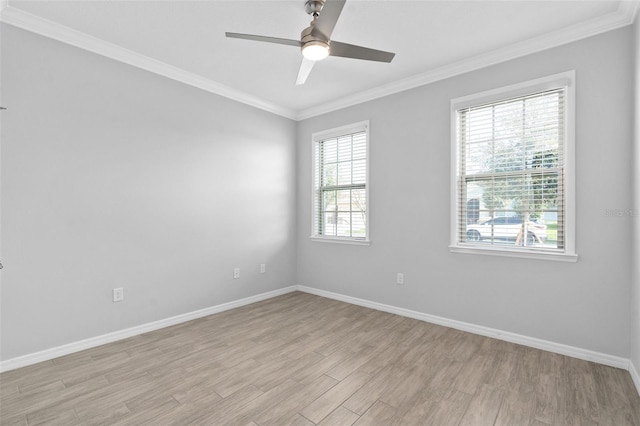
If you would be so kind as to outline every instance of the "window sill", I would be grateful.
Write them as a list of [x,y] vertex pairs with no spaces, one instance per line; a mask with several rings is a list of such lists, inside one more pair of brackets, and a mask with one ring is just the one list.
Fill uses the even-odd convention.
[[366,239],[355,239],[343,237],[325,237],[311,236],[310,239],[315,242],[332,243],[346,244],[355,245],[361,245],[370,246],[370,240]]
[[528,259],[545,260],[568,262],[577,262],[578,258],[578,254],[554,253],[538,251],[528,251],[508,250],[484,247],[480,248],[453,246],[449,246],[449,250],[453,253],[472,254],[509,257]]

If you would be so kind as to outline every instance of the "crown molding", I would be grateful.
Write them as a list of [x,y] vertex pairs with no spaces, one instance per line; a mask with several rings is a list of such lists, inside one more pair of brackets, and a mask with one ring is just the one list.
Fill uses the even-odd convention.
[[299,111],[295,118],[299,121],[331,112],[435,82],[497,64],[583,39],[633,24],[634,20],[640,9],[640,0],[621,1],[617,11],[603,16],[515,44],[440,67],[400,80],[386,84],[333,101]]
[[637,16],[640,11],[640,0],[623,0],[619,6],[618,12],[619,14],[627,16],[629,21],[628,23],[629,25],[634,23]]
[[0,21],[5,23],[115,60],[254,107],[291,119],[298,121],[310,118],[432,83],[483,68],[593,36],[633,24],[640,10],[640,0],[622,0],[616,12],[496,50],[472,57],[393,82],[299,111],[292,110],[198,75],[135,52],[10,6],[7,0],[0,0]]
[[297,112],[283,107],[182,69],[154,59],[54,22],[7,5],[6,0],[0,0],[0,22],[5,23],[60,42],[145,70],[200,89],[212,93],[294,120]]

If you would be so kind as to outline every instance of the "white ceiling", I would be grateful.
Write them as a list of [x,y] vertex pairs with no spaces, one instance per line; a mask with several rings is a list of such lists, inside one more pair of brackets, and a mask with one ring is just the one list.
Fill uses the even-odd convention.
[[511,1],[363,0],[348,0],[331,39],[397,53],[391,64],[332,57],[317,63],[305,85],[296,87],[295,80],[301,57],[299,50],[295,47],[224,38],[225,31],[248,33],[295,39],[311,20],[304,10],[304,0],[163,1],[159,0],[61,1],[10,0],[2,12],[2,21],[82,47],[293,118],[301,118],[512,58],[630,24],[638,9],[638,2],[629,0]]

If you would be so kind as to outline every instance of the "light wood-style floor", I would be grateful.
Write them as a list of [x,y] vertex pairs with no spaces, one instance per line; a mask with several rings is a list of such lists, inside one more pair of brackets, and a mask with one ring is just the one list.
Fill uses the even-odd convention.
[[366,425],[640,425],[640,399],[626,371],[484,337],[298,292],[283,296],[45,362],[1,374],[1,425],[51,424],[62,425],[98,424],[137,425],[203,424],[208,425]]

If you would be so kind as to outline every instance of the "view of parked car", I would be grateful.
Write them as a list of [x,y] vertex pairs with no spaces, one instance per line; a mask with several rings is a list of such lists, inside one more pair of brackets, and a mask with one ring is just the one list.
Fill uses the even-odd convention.
[[[487,239],[492,240],[515,241],[522,241],[522,237],[525,233],[523,231],[523,218],[520,216],[509,216],[505,217],[497,217],[478,224],[468,224],[466,233],[467,241],[481,241]],[[525,223],[524,229],[527,237],[526,244],[530,245],[538,243],[543,243],[547,238],[547,226],[537,221],[530,220]]]

